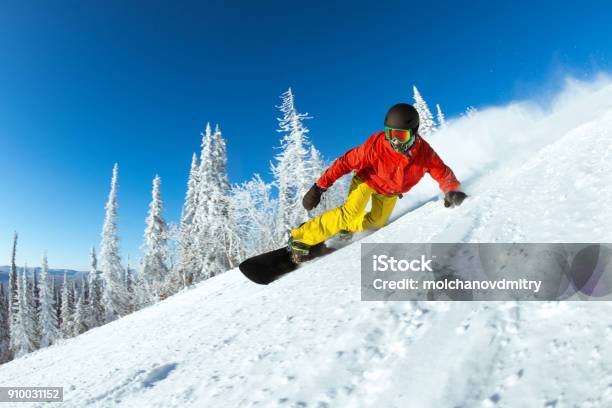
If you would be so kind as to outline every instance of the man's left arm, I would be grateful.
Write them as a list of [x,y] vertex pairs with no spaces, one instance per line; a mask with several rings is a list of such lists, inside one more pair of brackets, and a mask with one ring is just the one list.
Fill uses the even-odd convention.
[[452,171],[429,145],[427,145],[428,151],[427,170],[430,174],[438,183],[440,188],[445,194],[444,204],[446,208],[460,205],[467,196],[467,195],[460,190],[461,185]]

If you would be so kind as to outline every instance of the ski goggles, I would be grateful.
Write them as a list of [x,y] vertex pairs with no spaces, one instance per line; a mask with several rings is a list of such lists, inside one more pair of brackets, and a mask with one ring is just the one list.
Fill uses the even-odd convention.
[[388,127],[385,127],[385,133],[388,140],[393,143],[398,143],[402,145],[407,144],[412,144],[416,136],[416,131],[413,129],[400,129]]

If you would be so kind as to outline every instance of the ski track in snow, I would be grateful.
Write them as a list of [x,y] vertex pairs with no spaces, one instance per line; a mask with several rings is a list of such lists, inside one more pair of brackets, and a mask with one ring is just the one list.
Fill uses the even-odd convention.
[[[360,248],[358,243],[341,249],[263,288],[249,282],[235,269],[158,304],[103,327],[26,356],[0,367],[0,384],[18,386],[64,386],[65,407],[99,406],[152,407],[523,407],[612,407],[612,305],[601,302],[360,302]],[[496,170],[491,169],[465,186],[471,197],[459,208],[446,210],[439,199],[423,197],[412,210],[385,228],[363,238],[360,242],[612,242],[612,187],[608,185],[612,171],[612,111],[571,131],[532,154],[527,160],[505,162]],[[14,406],[44,406],[20,403]]]

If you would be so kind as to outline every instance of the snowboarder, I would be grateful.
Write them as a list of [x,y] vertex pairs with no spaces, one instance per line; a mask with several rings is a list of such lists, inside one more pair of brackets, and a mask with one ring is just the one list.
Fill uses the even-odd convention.
[[[351,171],[355,171],[346,200],[340,207],[330,210],[290,231],[288,247],[293,262],[297,264],[307,259],[311,248],[338,233],[346,236],[354,232],[370,229],[378,229],[384,227],[395,206],[398,196],[410,190],[427,172],[437,181],[441,190],[445,193],[444,204],[447,208],[460,205],[467,196],[460,189],[460,184],[450,168],[444,163],[429,144],[418,134],[419,122],[418,112],[412,105],[402,103],[391,106],[385,118],[384,129],[371,135],[363,145],[353,148],[335,161],[313,185],[303,198],[303,207],[310,211],[318,205],[324,192],[339,178]],[[371,210],[367,213],[365,209],[370,199],[372,200]]]

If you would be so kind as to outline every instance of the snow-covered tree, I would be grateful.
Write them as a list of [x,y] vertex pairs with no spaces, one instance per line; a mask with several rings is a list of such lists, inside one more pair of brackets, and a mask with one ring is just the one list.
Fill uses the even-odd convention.
[[49,272],[47,256],[44,254],[42,261],[40,280],[40,304],[39,321],[40,347],[46,347],[56,342],[61,336],[59,330],[59,324],[57,318],[54,299],[53,298],[53,281],[49,282],[48,270]]
[[432,113],[429,109],[427,104],[416,87],[417,86],[413,86],[413,90],[414,94],[413,96],[415,103],[414,107],[419,114],[420,122],[419,130],[419,134],[423,136],[427,136],[436,131],[436,129]]
[[281,151],[275,156],[275,162],[272,166],[272,172],[274,176],[274,184],[278,191],[278,206],[276,216],[276,224],[275,239],[278,246],[286,243],[286,235],[289,230],[295,228],[308,219],[308,215],[301,205],[301,199],[311,186],[314,181],[308,164],[310,143],[307,137],[308,129],[303,125],[303,121],[310,118],[307,113],[300,113],[296,110],[294,95],[290,87],[286,92],[281,95],[282,102],[278,107],[282,114],[282,118],[278,118],[279,124],[278,132],[284,133],[281,142]]
[[196,244],[197,235],[195,229],[194,221],[197,208],[198,208],[199,170],[199,163],[196,155],[194,152],[192,159],[187,186],[187,190],[182,211],[180,226],[180,236],[178,246],[178,261],[175,270],[175,288],[177,292],[179,288],[190,285],[194,280],[194,276],[198,270],[199,262],[199,256]]
[[82,292],[81,294],[76,302],[75,308],[72,329],[73,331],[72,335],[76,336],[89,330],[88,323],[86,308],[84,301],[84,297]]
[[18,296],[17,309],[13,315],[13,322],[11,330],[11,348],[15,357],[19,357],[36,350],[35,335],[35,326],[32,317],[32,312],[29,306],[31,304],[25,267],[18,281]]
[[160,190],[161,178],[156,175],[153,181],[152,198],[149,208],[148,216],[146,220],[146,228],[144,234],[144,238],[143,249],[144,253],[141,270],[154,296],[159,297],[161,288],[167,277],[168,273],[167,258],[168,260],[167,237],[167,225],[162,215],[163,207]]
[[0,364],[3,364],[11,359],[10,350],[10,329],[8,307],[8,293],[5,292],[4,285],[0,282]]
[[143,276],[142,271],[133,271],[132,276],[133,287],[133,291],[132,304],[135,311],[139,310],[153,303],[157,299],[153,299],[152,294],[153,291],[149,289],[147,281]]
[[37,350],[39,343],[38,318],[39,312],[36,306],[36,302],[34,298],[36,293],[34,280],[36,277],[36,273],[33,269],[33,279],[28,279],[28,268],[26,263],[23,273],[23,278],[24,288],[26,288],[24,295],[26,304],[25,311],[25,323],[30,340]]
[[228,180],[227,169],[227,152],[226,141],[222,134],[220,126],[217,123],[213,137],[213,153],[216,179],[213,198],[215,213],[214,217],[218,220],[216,229],[219,237],[219,246],[218,250],[222,252],[222,256],[217,261],[217,270],[213,271],[215,275],[237,266],[241,257],[240,239],[239,238],[240,232],[232,221],[230,197],[231,193],[231,187]]
[[209,278],[227,270],[231,264],[228,255],[228,245],[231,244],[228,226],[229,224],[228,201],[229,188],[227,183],[225,142],[218,127],[213,135],[210,125],[208,123],[202,141],[202,151],[200,161],[197,203],[197,207],[194,218],[194,232],[196,236],[196,246],[198,250],[198,269],[194,280],[200,280]]
[[96,248],[92,247],[90,255],[89,289],[89,326],[91,328],[103,325],[105,320],[105,313],[103,303],[103,294],[98,270],[97,269],[97,259],[95,249]]
[[213,143],[212,148],[214,160],[214,175],[216,179],[216,186],[223,195],[227,195],[231,188],[228,180],[227,171],[227,152],[226,141],[222,134],[219,124],[217,124],[213,136]]
[[210,261],[214,256],[215,237],[213,237],[211,224],[215,223],[213,212],[213,202],[212,198],[213,194],[215,180],[214,169],[215,171],[213,148],[213,139],[212,130],[209,123],[207,123],[205,133],[201,133],[202,137],[200,160],[198,172],[198,177],[197,206],[194,218],[193,232],[195,236],[195,245],[198,249],[196,270],[193,271],[195,282],[207,278]]
[[126,290],[130,299],[134,298],[133,297],[133,286],[134,284],[133,279],[133,275],[130,264],[130,259],[129,255],[128,255],[126,263],[125,272],[125,284]]
[[106,206],[105,205],[106,213],[102,234],[100,258],[102,276],[104,281],[103,290],[103,303],[106,315],[105,320],[109,322],[128,313],[129,301],[125,288],[123,274],[123,269],[119,252],[119,240],[117,232],[117,211],[118,165],[114,164],[113,173],[111,183],[111,188]]
[[63,282],[61,300],[61,316],[60,327],[63,338],[66,338],[72,337],[74,332],[74,293],[71,282],[68,279],[67,274],[65,271]]
[[16,260],[16,256],[18,236],[17,232],[14,232],[13,238],[13,242],[11,256],[11,264],[9,273],[8,298],[8,317],[12,327],[13,318],[12,315],[17,311],[18,307],[18,281]]
[[445,116],[443,113],[439,104],[436,104],[437,115],[437,119],[438,127],[441,128],[445,128],[446,126],[446,121]]
[[231,210],[234,222],[241,232],[240,236],[241,240],[240,245],[244,252],[243,256],[247,257],[261,253],[275,248],[274,232],[275,233],[273,221],[275,214],[276,201],[272,198],[271,193],[272,186],[264,182],[257,173],[251,180],[235,186],[233,190],[231,205]]
[[53,276],[52,278],[54,290],[53,292],[54,294],[54,299],[56,312],[56,316],[60,330],[60,334],[61,332],[61,299],[61,286],[55,284],[55,279]]
[[40,324],[39,320],[40,316],[40,287],[38,278],[38,274],[36,268],[33,268],[32,273],[33,277],[30,286],[29,300],[30,304],[30,310],[34,326],[33,330],[34,334],[34,340],[38,349],[40,342]]
[[40,288],[38,276],[38,273],[36,269],[33,269],[33,276],[32,291],[34,308],[38,311],[40,307]]

